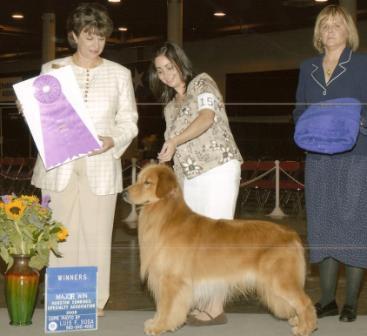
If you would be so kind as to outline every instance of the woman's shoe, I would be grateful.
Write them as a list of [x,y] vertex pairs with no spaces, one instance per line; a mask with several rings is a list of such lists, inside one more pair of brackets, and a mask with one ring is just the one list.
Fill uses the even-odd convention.
[[329,316],[334,316],[338,315],[338,307],[335,300],[324,306],[320,306],[322,305],[320,303],[316,303],[315,306],[316,311],[318,319],[319,318],[321,318]]
[[345,304],[347,305],[344,305],[342,310],[340,314],[339,320],[343,322],[351,322],[355,321],[357,317],[356,308],[352,307],[354,306],[349,305]]
[[212,317],[209,313],[205,312],[204,313],[210,318],[207,320],[202,320],[195,317],[195,315],[189,314],[186,321],[186,325],[199,327],[200,326],[209,326],[226,324],[227,322],[227,318],[224,312],[215,317]]

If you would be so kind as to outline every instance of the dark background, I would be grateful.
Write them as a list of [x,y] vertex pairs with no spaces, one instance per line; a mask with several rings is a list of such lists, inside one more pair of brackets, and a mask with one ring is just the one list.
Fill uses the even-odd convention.
[[[291,117],[294,106],[295,94],[298,77],[298,69],[288,70],[233,74],[227,74],[226,79],[226,109],[230,122],[231,128],[242,155],[248,160],[260,159],[265,160],[296,160],[303,159],[303,152],[294,144],[293,137],[294,125]],[[156,103],[148,88],[146,76],[143,76],[143,85],[135,89],[139,114],[139,127],[138,148],[143,149],[142,139],[152,134],[156,134],[158,138],[152,153],[144,153],[145,158],[154,157],[162,144],[165,125],[162,111],[164,106]],[[27,157],[36,155],[36,149],[30,136],[28,127],[13,105],[2,109],[3,135],[3,156]],[[137,65],[129,65],[132,71],[136,69],[145,73],[149,63],[141,63]],[[277,116],[284,116],[283,122],[276,122]],[[24,79],[37,75],[36,73],[28,73]]]

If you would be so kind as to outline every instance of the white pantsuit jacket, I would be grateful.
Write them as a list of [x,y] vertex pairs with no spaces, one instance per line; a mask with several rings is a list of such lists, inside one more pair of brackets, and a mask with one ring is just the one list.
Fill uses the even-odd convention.
[[[42,74],[62,66],[71,65],[86,104],[86,110],[93,123],[98,135],[112,137],[114,141],[114,147],[102,154],[86,157],[86,166],[88,179],[91,190],[97,195],[115,194],[122,191],[122,171],[120,158],[138,132],[137,125],[138,116],[130,70],[114,62],[104,59],[100,65],[91,69],[82,68],[74,64],[71,57],[61,58],[42,65]],[[70,179],[73,168],[74,162],[72,161],[50,170],[46,171],[42,161],[38,156],[34,170],[31,183],[39,188],[60,192],[65,189]]]

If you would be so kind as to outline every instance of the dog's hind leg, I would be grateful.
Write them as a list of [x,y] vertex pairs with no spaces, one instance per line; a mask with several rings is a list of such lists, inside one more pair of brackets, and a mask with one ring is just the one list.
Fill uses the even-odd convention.
[[288,318],[289,323],[292,327],[293,334],[297,336],[308,336],[316,329],[317,321],[315,309],[310,298],[306,294],[302,288],[296,288],[292,290],[287,289],[287,293],[281,297],[286,301],[287,301],[288,305],[292,307],[295,313]]
[[296,281],[292,283],[292,279],[288,278],[287,282],[282,282],[282,280],[278,278],[274,280],[270,288],[266,289],[265,300],[270,309],[274,314],[276,316],[283,319],[287,319],[292,328],[293,334],[296,336],[309,336],[316,328],[316,315],[314,307],[311,300],[306,294],[302,286]]
[[147,335],[158,335],[167,331],[174,331],[184,324],[189,310],[192,303],[192,289],[189,283],[188,283],[176,276],[170,275],[165,276],[160,276],[156,290],[155,295],[157,310],[154,318],[146,321],[144,330]]

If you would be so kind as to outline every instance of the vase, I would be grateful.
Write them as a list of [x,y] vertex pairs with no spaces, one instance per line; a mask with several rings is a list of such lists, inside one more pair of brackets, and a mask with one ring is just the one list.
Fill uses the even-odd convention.
[[22,326],[32,324],[32,318],[35,306],[38,289],[39,279],[39,272],[31,267],[29,266],[30,256],[24,255],[13,255],[14,262],[10,269],[5,274],[5,297],[11,325]]

